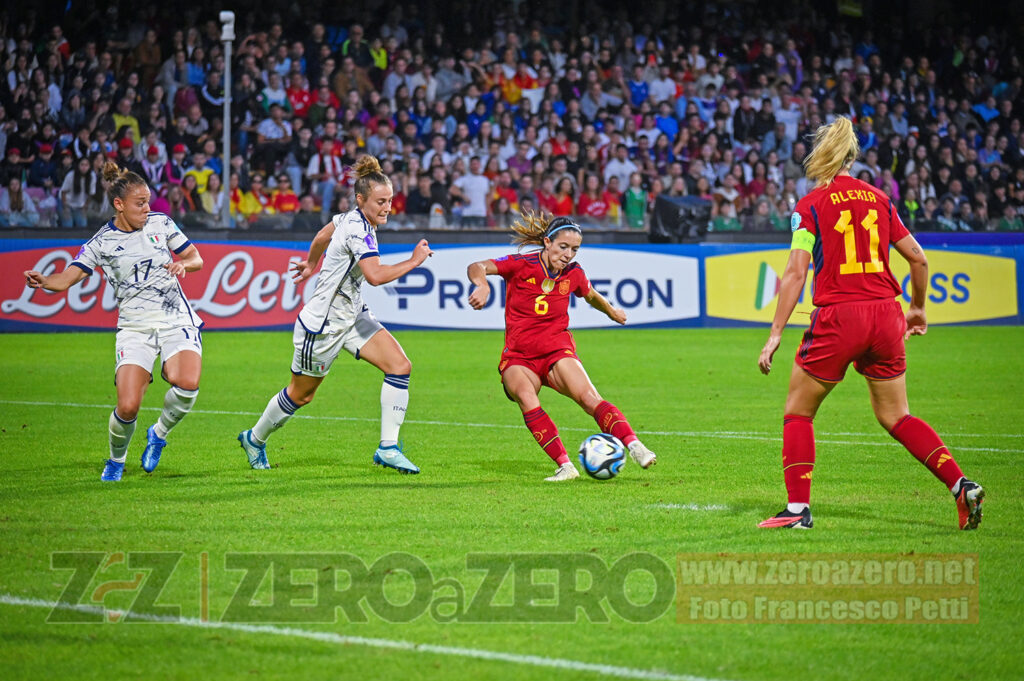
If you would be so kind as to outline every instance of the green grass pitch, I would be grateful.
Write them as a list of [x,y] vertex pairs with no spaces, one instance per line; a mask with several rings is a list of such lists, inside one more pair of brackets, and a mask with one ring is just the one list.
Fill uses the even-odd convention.
[[[0,335],[0,654],[5,678],[601,679],[606,678],[769,680],[1023,678],[1024,590],[1019,558],[1024,554],[1024,352],[1024,328],[936,328],[908,343],[910,404],[944,437],[963,469],[987,489],[984,520],[978,532],[957,532],[954,503],[939,482],[875,424],[863,381],[851,370],[817,416],[818,455],[813,494],[815,527],[811,532],[760,531],[755,524],[784,505],[780,457],[782,406],[799,330],[787,332],[770,378],[755,368],[765,330],[601,330],[576,333],[581,357],[602,396],[618,405],[660,461],[647,472],[630,463],[612,482],[543,483],[553,469],[502,392],[495,369],[502,335],[491,332],[395,332],[413,363],[411,402],[402,436],[422,475],[405,477],[370,465],[378,433],[380,373],[343,355],[313,402],[269,442],[270,471],[251,471],[235,439],[288,379],[291,333],[205,333],[204,377],[195,411],[172,433],[158,470],[146,475],[138,465],[147,427],[154,422],[166,385],[157,377],[146,398],[121,484],[99,482],[106,453],[106,418],[114,404],[113,333]],[[337,560],[311,554],[351,554],[368,566],[396,551],[425,563],[435,581],[464,587],[467,601],[485,579],[467,566],[467,554],[560,553],[544,562],[600,559],[607,566],[637,551],[671,566],[681,553],[834,554],[978,553],[980,564],[979,624],[797,623],[717,623],[681,621],[674,604],[647,621],[626,621],[604,601],[608,622],[594,621],[581,609],[568,621],[494,621],[439,621],[429,608],[415,617],[381,617],[363,601],[366,622],[354,622],[339,608],[328,623],[302,616],[312,583]],[[56,623],[46,604],[60,600],[72,572],[50,567],[55,554],[96,551],[104,560],[99,572],[86,574],[75,603],[136,610],[143,616],[177,611],[179,622]],[[262,580],[247,603],[273,604],[275,617],[219,627],[246,573],[225,566],[229,557],[259,561],[268,553],[292,554],[299,567],[290,584]],[[571,450],[597,427],[576,405],[546,389],[541,398]],[[154,602],[140,584],[154,578],[147,552],[181,556]],[[382,578],[390,601],[400,606],[416,591],[411,576],[398,570]],[[634,573],[621,588],[637,604],[653,598],[654,580]],[[494,601],[529,607],[549,601],[520,601],[511,577],[501,584]],[[82,609],[57,611],[56,619],[91,616]],[[534,574],[534,583],[553,581],[551,569]]]

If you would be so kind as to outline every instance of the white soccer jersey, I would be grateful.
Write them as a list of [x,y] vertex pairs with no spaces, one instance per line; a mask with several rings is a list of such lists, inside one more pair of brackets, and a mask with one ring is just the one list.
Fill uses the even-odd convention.
[[346,213],[333,215],[335,231],[325,251],[324,262],[318,277],[313,295],[299,314],[298,319],[307,331],[313,333],[324,333],[329,323],[336,328],[327,330],[339,330],[352,324],[364,306],[361,294],[361,286],[366,279],[358,263],[363,259],[379,255],[374,228],[365,218],[358,208]]
[[178,278],[169,273],[163,266],[172,262],[171,250],[180,254],[192,244],[166,214],[150,212],[143,228],[133,232],[125,232],[116,228],[112,220],[102,227],[80,250],[71,264],[91,274],[96,267],[101,267],[114,293],[119,309],[118,328],[137,330],[165,329],[186,326],[202,327],[203,323],[183,293]]

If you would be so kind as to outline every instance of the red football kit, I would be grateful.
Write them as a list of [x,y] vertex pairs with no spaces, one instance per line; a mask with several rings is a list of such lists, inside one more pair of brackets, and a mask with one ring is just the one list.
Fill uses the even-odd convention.
[[858,372],[872,379],[894,379],[905,372],[905,353],[903,340],[906,324],[900,305],[894,298],[903,292],[889,266],[889,246],[909,235],[888,196],[871,185],[848,176],[838,176],[830,184],[816,189],[799,201],[792,217],[792,230],[805,229],[815,237],[812,252],[814,272],[813,302],[816,307],[797,353],[797,364],[814,377],[829,382],[841,381],[849,364],[853,362]]
[[590,283],[581,267],[576,263],[572,263],[556,276],[547,270],[537,253],[509,255],[493,260],[500,276],[506,281],[505,330],[505,343],[499,368],[499,373],[512,364],[527,366],[545,382],[548,371],[555,362],[565,357],[576,357],[574,339],[568,328],[569,321],[568,310],[571,295],[582,298],[590,292]]

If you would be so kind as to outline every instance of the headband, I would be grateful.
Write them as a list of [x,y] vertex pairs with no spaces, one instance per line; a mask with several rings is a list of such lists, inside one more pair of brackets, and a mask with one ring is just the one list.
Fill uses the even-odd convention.
[[582,235],[582,231],[580,227],[570,219],[566,217],[559,217],[552,220],[544,237],[550,239],[552,235],[563,229],[570,229],[576,231]]

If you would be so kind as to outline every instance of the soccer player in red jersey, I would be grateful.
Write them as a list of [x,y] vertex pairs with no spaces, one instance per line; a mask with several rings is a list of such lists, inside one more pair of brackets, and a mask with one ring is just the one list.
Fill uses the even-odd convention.
[[617,407],[602,398],[590,380],[576,353],[575,341],[568,327],[570,294],[581,298],[619,324],[625,324],[626,314],[593,289],[582,268],[574,261],[582,241],[581,228],[566,216],[548,220],[530,213],[512,226],[516,234],[514,241],[521,247],[528,245],[540,246],[540,250],[476,262],[467,267],[469,279],[476,287],[468,298],[473,309],[483,309],[491,294],[486,275],[500,275],[507,283],[505,314],[505,344],[498,367],[506,395],[520,406],[526,424],[537,442],[559,467],[547,481],[562,481],[579,478],[579,472],[570,460],[554,423],[540,406],[539,391],[545,385],[572,399],[596,420],[601,431],[615,436],[627,446],[632,459],[645,469],[656,463],[656,455],[644,446]]
[[[804,287],[809,262],[814,262],[814,310],[795,359],[785,409],[783,433],[783,469],[789,504],[781,513],[760,523],[759,527],[811,528],[810,491],[815,452],[812,421],[822,401],[843,377],[850,362],[867,379],[872,407],[880,424],[951,490],[958,509],[960,529],[976,529],[982,517],[983,487],[966,478],[944,443],[927,423],[909,413],[905,377],[905,339],[927,333],[925,307],[929,265],[923,250],[902,223],[890,199],[878,189],[851,176],[849,170],[860,151],[850,119],[841,117],[816,131],[814,149],[804,161],[807,176],[817,182],[816,188],[799,201],[792,216],[792,249],[781,284],[777,309],[768,339],[758,359],[761,372],[768,375],[785,326]],[[908,262],[911,272],[911,303],[905,315],[895,298],[903,291],[889,268],[889,244]]]

